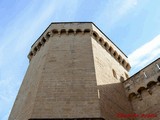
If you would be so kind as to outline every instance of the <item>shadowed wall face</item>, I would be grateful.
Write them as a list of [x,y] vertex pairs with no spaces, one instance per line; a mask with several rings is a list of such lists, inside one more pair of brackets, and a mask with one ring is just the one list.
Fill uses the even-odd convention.
[[[92,43],[93,49],[94,60],[96,75],[96,79],[99,93],[99,97],[101,109],[101,113],[104,119],[105,118],[107,120],[117,120],[121,119],[117,116],[118,113],[129,114],[133,113],[132,110],[131,104],[130,103],[126,98],[125,92],[121,82],[120,84],[120,81],[121,77],[125,78],[126,77],[125,74],[128,73],[109,53],[108,55],[108,51],[98,44],[96,43],[100,41],[94,41],[96,40],[92,39]],[[131,118],[127,118],[125,119],[129,119]]]

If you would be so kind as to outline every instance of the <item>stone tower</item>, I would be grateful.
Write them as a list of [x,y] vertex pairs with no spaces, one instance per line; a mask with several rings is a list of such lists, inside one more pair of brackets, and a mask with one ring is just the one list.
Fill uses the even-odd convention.
[[118,113],[132,113],[132,108],[130,103],[127,99],[125,95],[125,91],[121,82],[128,78],[128,71],[131,69],[126,56],[107,36],[106,37],[100,29],[90,22],[78,22],[76,23],[54,23],[50,24],[48,28],[44,32],[32,46],[30,52],[28,56],[30,63],[16,99],[13,108],[9,117],[9,120],[62,120],[66,119],[89,120],[103,120],[101,119],[110,120],[120,120],[116,115]]

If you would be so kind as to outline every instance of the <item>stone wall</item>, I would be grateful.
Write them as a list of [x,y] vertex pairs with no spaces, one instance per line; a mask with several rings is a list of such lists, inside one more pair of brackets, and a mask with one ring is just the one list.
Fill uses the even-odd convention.
[[29,67],[25,76],[17,97],[9,118],[9,120],[47,119],[95,119],[99,120],[100,119],[113,120],[120,119],[115,115],[118,113],[131,113],[132,109],[131,105],[126,98],[124,90],[121,82],[128,78],[128,72],[131,68],[128,62],[126,55],[111,41],[92,23],[55,23],[50,25],[32,46],[31,50],[28,56],[30,63]]
[[[130,100],[132,104],[134,112],[140,116],[141,117],[137,117],[137,120],[142,120],[147,118],[144,117],[150,117],[150,119],[155,120],[159,120],[160,118],[160,98],[159,94],[160,88],[160,59],[157,59],[152,63],[141,70],[137,73],[131,77],[126,81],[123,83],[125,88],[126,94],[128,98],[128,100]],[[150,115],[152,115],[157,115],[154,117]],[[143,114],[147,116],[142,116]]]
[[[99,41],[94,39],[93,37],[92,42],[93,47],[94,61],[96,74],[96,78],[99,94],[99,98],[101,109],[101,114],[105,120],[117,120],[122,119],[116,115],[120,113],[127,114],[132,113],[132,108],[130,103],[126,98],[124,89],[121,82],[121,78],[126,79],[126,73],[128,76],[128,73],[119,62],[117,62],[111,54],[98,43]],[[129,120],[129,118],[125,119],[127,120],[127,119]]]

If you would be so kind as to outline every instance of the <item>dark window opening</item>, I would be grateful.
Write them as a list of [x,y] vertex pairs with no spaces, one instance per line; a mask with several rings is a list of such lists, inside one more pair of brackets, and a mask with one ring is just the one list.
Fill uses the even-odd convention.
[[113,74],[113,75],[117,80],[117,76],[115,70],[112,70]]

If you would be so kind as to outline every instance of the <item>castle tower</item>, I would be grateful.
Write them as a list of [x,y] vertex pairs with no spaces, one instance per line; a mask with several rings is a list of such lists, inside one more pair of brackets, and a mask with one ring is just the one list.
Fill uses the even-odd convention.
[[126,55],[106,36],[91,22],[85,23],[54,23],[50,24],[48,28],[44,32],[32,46],[30,52],[28,56],[30,63],[16,99],[13,108],[9,117],[9,120],[45,120],[52,119],[50,120],[78,119],[76,120],[90,119],[101,120],[99,119],[112,120],[120,120],[116,115],[118,113],[132,113],[132,108],[130,103],[126,98],[124,89],[121,83],[128,78],[128,72],[130,68]]

